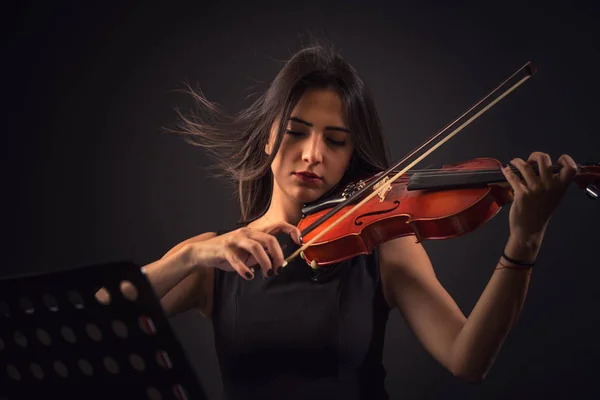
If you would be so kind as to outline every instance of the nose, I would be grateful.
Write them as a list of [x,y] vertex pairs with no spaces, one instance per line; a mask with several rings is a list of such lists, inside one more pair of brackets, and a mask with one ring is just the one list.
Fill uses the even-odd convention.
[[321,163],[323,160],[323,147],[324,143],[320,136],[321,135],[313,134],[305,141],[305,145],[303,149],[303,160],[310,164]]

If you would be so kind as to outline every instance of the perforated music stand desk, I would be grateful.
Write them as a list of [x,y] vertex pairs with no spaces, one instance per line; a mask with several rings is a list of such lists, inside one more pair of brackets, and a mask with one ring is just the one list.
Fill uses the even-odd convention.
[[[129,262],[114,262],[57,272],[0,278],[0,400],[13,400],[50,398],[71,399],[208,399],[195,375],[147,278],[137,265]],[[101,287],[107,288],[109,301],[95,294]],[[134,288],[134,296],[120,289],[128,285]]]

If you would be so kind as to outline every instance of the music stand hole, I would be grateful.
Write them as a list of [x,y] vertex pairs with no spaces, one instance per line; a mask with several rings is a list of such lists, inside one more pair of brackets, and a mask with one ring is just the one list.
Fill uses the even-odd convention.
[[78,292],[74,291],[69,291],[68,294],[68,298],[72,305],[77,309],[82,309],[84,308],[84,304],[83,300],[81,296]]
[[57,374],[58,375],[63,378],[67,378],[69,374],[68,375],[68,370],[66,366],[60,361],[55,361],[53,364],[53,368],[54,370]]
[[43,297],[43,303],[45,304],[49,311],[54,312],[58,311],[58,302],[52,295],[46,294]]
[[129,359],[130,363],[134,369],[141,372],[145,370],[145,363],[144,361],[139,355],[135,354],[130,354]]
[[111,324],[113,330],[116,335],[121,338],[126,338],[128,335],[128,329],[126,325],[122,321],[118,320],[113,320]]
[[89,323],[88,323],[85,328],[86,332],[91,339],[95,341],[100,341],[102,337],[102,334],[100,330],[95,324]]
[[21,376],[19,372],[15,366],[11,364],[8,364],[7,367],[7,372],[10,378],[17,381],[21,380]]
[[19,331],[15,331],[13,338],[16,344],[20,346],[25,348],[26,347],[28,342],[26,337]]
[[87,376],[92,376],[93,374],[93,367],[87,360],[83,359],[79,359],[78,361],[78,365],[83,374]]
[[97,301],[101,304],[106,305],[110,304],[111,300],[111,295],[109,291],[104,287],[102,287],[95,293],[95,297]]
[[8,304],[4,301],[0,301],[0,317],[9,317],[10,315],[9,308]]
[[137,288],[129,281],[125,280],[121,282],[120,286],[120,290],[124,297],[127,299],[131,301],[135,301],[138,297],[138,293]]
[[30,366],[30,370],[33,376],[40,380],[43,379],[44,375],[44,373],[40,365],[36,363],[32,363]]
[[163,350],[159,350],[156,354],[156,358],[157,362],[162,368],[167,369],[172,369],[172,364],[169,356],[167,352]]
[[148,387],[147,392],[146,390],[149,399],[152,400],[162,400],[162,396],[160,392],[156,388],[151,386],[152,387]]
[[182,386],[181,384],[175,384],[173,387],[173,392],[177,399],[180,400],[188,400],[188,397],[186,392]]
[[110,357],[106,357],[103,359],[103,363],[105,367],[109,372],[113,374],[117,374],[119,371],[119,367],[115,360]]
[[47,346],[50,346],[52,342],[51,338],[47,332],[43,329],[39,328],[36,330],[36,334],[39,341],[43,344]]
[[138,323],[143,332],[149,335],[153,335],[156,333],[156,329],[154,324],[151,318],[144,316],[140,316],[138,319]]
[[63,337],[67,342],[71,343],[75,343],[76,341],[76,337],[73,331],[73,330],[66,326],[63,326],[61,329],[61,333]]
[[27,314],[30,315],[34,313],[34,307],[31,301],[26,297],[21,297],[19,300],[19,304],[21,309]]

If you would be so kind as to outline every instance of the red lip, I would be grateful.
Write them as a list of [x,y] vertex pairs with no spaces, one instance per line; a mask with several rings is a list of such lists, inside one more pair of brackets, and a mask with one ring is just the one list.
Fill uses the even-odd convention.
[[307,171],[302,171],[300,172],[295,172],[294,174],[303,176],[303,177],[315,179],[322,179],[321,177],[313,173],[311,173]]

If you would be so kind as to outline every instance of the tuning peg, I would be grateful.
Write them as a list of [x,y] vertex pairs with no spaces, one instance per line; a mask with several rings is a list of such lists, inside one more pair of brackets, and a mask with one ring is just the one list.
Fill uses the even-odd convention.
[[586,187],[585,191],[586,195],[590,198],[594,200],[596,200],[599,196],[600,195],[600,191],[597,186],[593,185],[594,184],[590,184]]

